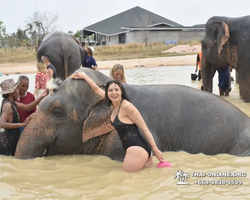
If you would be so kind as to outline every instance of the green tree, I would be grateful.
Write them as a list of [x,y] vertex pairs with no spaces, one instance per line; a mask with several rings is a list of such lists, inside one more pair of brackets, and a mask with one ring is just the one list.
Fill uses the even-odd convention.
[[16,35],[17,34],[13,33],[10,35],[6,35],[6,39],[5,37],[6,41],[6,43],[11,49],[12,51],[14,46],[15,46],[16,42]]
[[81,40],[81,34],[79,30],[72,36],[78,39],[80,42]]
[[17,45],[20,46],[22,46],[24,40],[27,39],[28,39],[26,35],[24,30],[22,30],[19,26],[16,33],[16,35]]
[[5,52],[6,50],[6,42],[5,42],[7,34],[6,33],[6,27],[4,26],[2,21],[0,21],[0,41],[1,41],[3,48],[4,46]]
[[68,34],[72,36],[73,36],[73,31],[68,31]]
[[31,43],[35,43],[37,39],[37,33],[35,29],[33,28],[35,28],[33,23],[28,23],[26,26],[26,30],[25,28],[24,33],[28,35],[29,38]]

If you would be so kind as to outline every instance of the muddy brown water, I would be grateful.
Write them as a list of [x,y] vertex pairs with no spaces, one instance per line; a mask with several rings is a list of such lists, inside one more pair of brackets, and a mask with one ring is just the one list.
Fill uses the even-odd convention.
[[[212,156],[201,154],[191,154],[184,152],[163,152],[164,158],[172,164],[173,168],[166,168],[158,169],[156,166],[158,162],[154,157],[154,167],[143,170],[138,173],[126,173],[122,171],[122,163],[112,160],[107,157],[103,156],[69,155],[54,156],[27,160],[18,160],[11,157],[0,156],[0,199],[112,199],[200,199],[250,199],[250,191],[249,193],[250,182],[249,178],[250,174],[250,157],[239,157],[223,154]],[[127,69],[125,72],[128,83],[135,84],[180,84],[190,86],[199,89],[202,83],[198,81],[191,81],[191,74],[196,67],[193,66],[177,67],[143,68]],[[242,101],[239,96],[238,85],[232,82],[232,91],[226,99],[250,116],[250,104]],[[218,74],[215,74],[214,83],[214,94],[218,95]],[[34,92],[34,74],[29,74],[30,82],[30,92]],[[4,76],[0,76],[0,82],[8,78],[12,78],[16,81],[19,75]],[[176,173],[181,170],[190,177],[184,180]],[[108,75],[109,71],[105,70],[101,70],[104,74]],[[220,175],[229,175],[232,177],[217,177]],[[195,172],[203,177],[195,177]],[[226,172],[223,174],[217,174],[221,172]],[[233,71],[232,76],[236,77]]]

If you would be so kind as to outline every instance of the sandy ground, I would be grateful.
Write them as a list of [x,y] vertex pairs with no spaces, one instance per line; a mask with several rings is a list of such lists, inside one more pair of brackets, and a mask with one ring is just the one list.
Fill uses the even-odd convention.
[[194,46],[186,45],[179,45],[172,47],[172,48],[162,52],[169,53],[182,53],[180,54],[184,53],[182,54],[191,53],[199,53],[201,50],[201,45],[192,45]]
[[[196,61],[196,55],[187,55],[185,56],[164,57],[154,58],[137,59],[123,60],[101,61],[97,60],[98,68],[99,69],[109,69],[114,65],[118,63],[123,65],[125,67],[123,68],[148,67],[170,66],[191,66],[195,65]],[[36,63],[5,63],[1,64],[0,65],[0,74],[21,74],[36,73],[37,71],[36,67]]]

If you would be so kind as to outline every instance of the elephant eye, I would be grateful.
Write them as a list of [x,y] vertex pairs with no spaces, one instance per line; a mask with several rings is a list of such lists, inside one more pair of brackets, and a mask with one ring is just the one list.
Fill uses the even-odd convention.
[[63,118],[64,114],[64,112],[59,108],[55,108],[53,111],[53,115],[57,118]]

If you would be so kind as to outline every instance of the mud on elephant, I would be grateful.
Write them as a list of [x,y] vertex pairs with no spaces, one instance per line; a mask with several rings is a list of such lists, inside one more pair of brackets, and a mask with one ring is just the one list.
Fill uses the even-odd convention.
[[[185,151],[191,153],[202,153],[212,155],[220,153],[225,153],[242,156],[250,156],[250,118],[234,106],[225,100],[215,95],[186,86],[176,85],[132,85],[124,84],[124,87],[132,103],[137,107],[148,126],[155,140],[158,147],[161,151]],[[122,160],[125,154],[118,135],[110,123],[110,109],[104,100],[100,100],[99,96],[93,92],[87,83],[83,80],[73,80],[69,78],[62,83],[57,91],[42,102],[40,108],[25,129],[19,140],[15,157],[24,159],[57,154],[95,154],[108,156],[113,159]],[[86,74],[100,86],[104,86],[109,79],[108,77],[97,71],[85,68],[81,68]]]
[[205,37],[202,41],[202,61],[201,70],[202,74],[203,86],[205,91],[212,92],[212,81],[217,67],[227,66],[231,67],[235,69],[239,75],[239,88],[241,96],[245,102],[250,102],[250,53],[250,16],[246,16],[238,18],[220,17],[213,17],[208,20],[206,24],[206,32]]
[[50,61],[52,64],[56,69],[58,77],[63,78],[63,79],[68,77],[69,76],[76,70],[80,67],[84,59],[85,55],[85,51],[82,47],[80,43],[76,41],[73,37],[65,33],[61,32],[54,31],[54,32],[49,33],[44,37],[42,39],[40,43],[39,41],[39,46],[37,52],[37,61],[41,60],[41,56],[45,54],[49,55],[50,57]]

